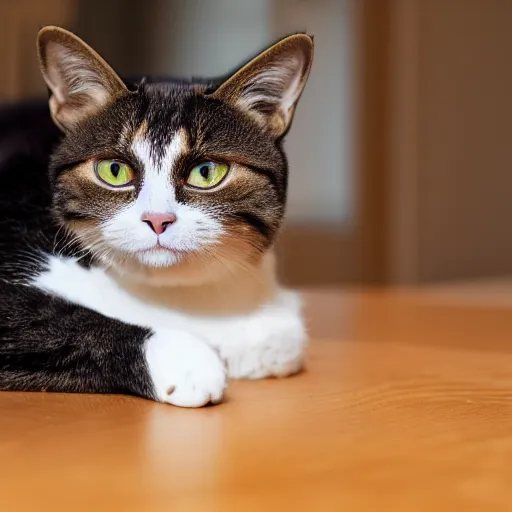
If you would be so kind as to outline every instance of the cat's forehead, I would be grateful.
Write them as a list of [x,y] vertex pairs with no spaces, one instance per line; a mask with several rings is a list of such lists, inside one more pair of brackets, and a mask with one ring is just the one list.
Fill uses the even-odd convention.
[[276,154],[276,146],[264,131],[245,115],[232,107],[209,97],[204,94],[206,87],[202,85],[186,85],[170,83],[146,84],[134,97],[127,117],[130,121],[131,130],[128,138],[130,149],[137,148],[140,154],[144,148],[145,155],[151,157],[155,163],[166,159],[170,150],[175,154],[179,145],[181,155],[191,151],[198,156],[214,156],[228,159],[234,155],[245,155],[246,160],[255,164],[279,158]]
[[131,141],[131,151],[145,169],[147,174],[158,174],[159,170],[164,166],[169,172],[180,156],[186,155],[190,150],[190,138],[187,130],[184,126],[179,126],[175,129],[167,129],[164,136],[155,136],[154,131],[150,133],[148,120],[144,120],[138,128]]
[[161,159],[167,148],[172,142],[178,132],[182,133],[190,133],[194,128],[193,124],[196,117],[198,91],[190,86],[174,84],[148,84],[139,93],[139,101],[135,102],[135,108],[132,114],[134,119],[132,138],[134,143],[140,144],[143,140],[155,159]]
[[158,125],[162,123],[175,123],[187,117],[187,112],[194,108],[196,101],[194,101],[198,96],[203,96],[202,92],[190,85],[184,85],[167,82],[169,83],[145,84],[138,90],[138,95],[141,99],[140,106],[142,107],[143,113],[149,125]]

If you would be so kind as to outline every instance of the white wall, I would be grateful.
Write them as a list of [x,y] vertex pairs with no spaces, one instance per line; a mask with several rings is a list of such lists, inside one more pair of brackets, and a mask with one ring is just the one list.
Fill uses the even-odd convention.
[[310,79],[299,105],[293,127],[286,142],[291,168],[289,212],[290,221],[304,223],[325,223],[347,226],[353,219],[355,194],[354,135],[355,114],[352,110],[354,103],[354,85],[355,73],[353,57],[355,44],[353,0],[276,0],[277,7],[275,28],[280,36],[304,29],[315,37],[315,57]]
[[161,56],[161,65],[172,68],[173,73],[185,77],[214,77],[230,71],[265,46],[270,37],[268,20],[270,15],[269,10],[269,0],[252,0],[248,1],[232,0],[175,0],[169,3],[169,26],[173,28],[168,33],[168,45]]

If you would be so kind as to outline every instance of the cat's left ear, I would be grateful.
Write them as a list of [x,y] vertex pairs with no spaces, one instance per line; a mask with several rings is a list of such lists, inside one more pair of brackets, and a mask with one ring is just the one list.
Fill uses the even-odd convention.
[[49,103],[52,116],[57,125],[64,131],[72,130],[77,123],[97,113],[107,105],[122,95],[130,93],[119,77],[112,69],[96,52],[74,34],[58,27],[49,26],[44,28],[39,32],[37,41],[38,53],[42,74],[51,92]]
[[270,129],[277,138],[286,133],[291,123],[296,105],[307,81],[313,58],[313,40],[311,36],[304,34],[296,34],[283,39],[256,57],[238,71],[220,86],[211,96],[232,104],[248,113],[261,124]]

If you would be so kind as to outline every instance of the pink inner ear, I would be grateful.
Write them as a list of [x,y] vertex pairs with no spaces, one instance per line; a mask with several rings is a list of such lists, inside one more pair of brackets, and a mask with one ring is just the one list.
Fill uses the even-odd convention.
[[71,97],[81,95],[88,97],[96,104],[101,105],[105,104],[109,97],[109,92],[106,84],[103,83],[103,78],[99,70],[93,68],[90,61],[86,57],[59,43],[55,42],[49,42],[46,50],[48,58],[46,71],[49,85],[58,102],[65,103]]
[[106,62],[81,40],[72,34],[61,29],[50,28],[43,30],[40,34],[38,42],[40,59],[43,75],[52,93],[50,101],[50,108],[54,121],[65,131],[78,122],[96,113],[119,95],[126,91],[124,84]]
[[295,102],[296,102],[301,90],[301,80],[303,73],[304,64],[297,54],[287,59],[274,63],[250,79],[238,101],[238,103],[241,107],[249,110],[256,107],[260,103],[274,104],[286,115]]
[[234,104],[252,116],[259,124],[263,125],[278,137],[286,131],[294,114],[294,107],[300,96],[307,79],[313,55],[313,43],[312,38],[304,34],[297,34],[283,39],[262,53],[244,66],[221,85],[212,95],[229,103]]
[[62,73],[60,69],[60,63],[62,60],[60,57],[65,49],[61,44],[54,42],[49,42],[45,50],[46,54],[46,58],[45,77],[48,85],[58,103],[64,103],[67,98],[67,89],[64,85],[64,81]]

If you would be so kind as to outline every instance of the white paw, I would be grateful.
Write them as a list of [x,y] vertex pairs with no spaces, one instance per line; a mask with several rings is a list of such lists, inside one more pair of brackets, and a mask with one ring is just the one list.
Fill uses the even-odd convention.
[[307,339],[307,335],[301,313],[301,306],[299,298],[294,293],[282,292],[276,301],[261,310],[238,321],[235,325],[223,327],[219,322],[218,327],[223,336],[219,336],[214,344],[226,364],[230,378],[243,379],[258,379],[268,377],[285,377],[298,372],[303,368]]
[[146,343],[146,358],[150,375],[153,381],[156,397],[160,401],[183,407],[200,407],[209,403],[216,403],[221,402],[226,385],[226,373],[224,365],[215,351],[209,346],[198,338],[184,331],[176,330],[166,330],[155,333]]
[[259,379],[267,377],[285,377],[299,372],[303,368],[305,354],[306,336],[303,329],[293,325],[281,325],[274,332],[270,332],[266,329],[255,329],[252,333],[248,333],[247,338],[236,345],[232,345],[228,350],[221,351],[221,355],[225,360],[230,378],[239,379]]

